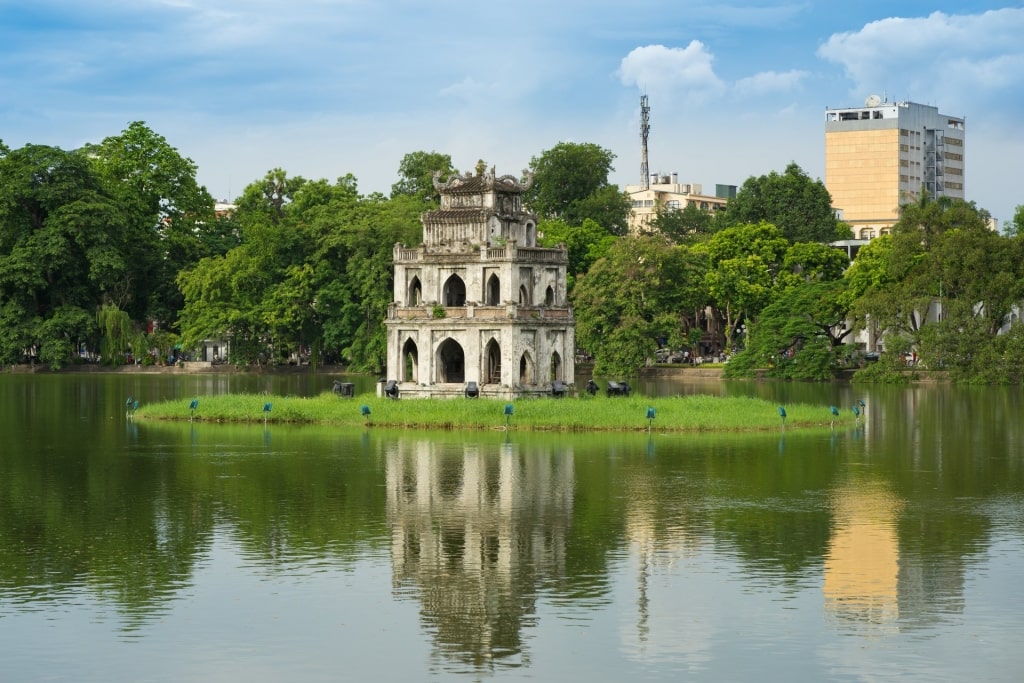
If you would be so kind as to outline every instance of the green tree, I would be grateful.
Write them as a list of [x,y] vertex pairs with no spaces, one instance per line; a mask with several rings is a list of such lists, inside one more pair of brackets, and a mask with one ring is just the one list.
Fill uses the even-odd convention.
[[750,323],[770,301],[774,290],[776,277],[780,270],[789,245],[777,227],[768,223],[738,225],[719,232],[693,248],[708,257],[708,267],[704,278],[710,300],[721,313],[724,321],[725,347],[731,351],[738,324],[743,321]]
[[183,302],[174,283],[177,273],[210,252],[209,245],[222,238],[213,209],[213,197],[196,181],[197,165],[140,121],[135,121],[118,135],[107,137],[97,145],[88,145],[82,149],[110,193],[119,199],[125,226],[124,247],[128,262],[121,293],[113,302],[137,321],[147,317],[160,320],[165,325],[172,324]]
[[824,380],[833,378],[840,367],[838,350],[842,340],[849,332],[845,326],[847,310],[842,297],[846,285],[842,280],[814,281],[795,283],[781,290],[761,312],[756,321],[749,324],[746,348],[731,358],[726,370],[727,376],[748,376],[756,369],[767,369],[769,376],[791,379],[812,380]]
[[830,195],[821,180],[812,181],[796,163],[790,163],[782,174],[773,171],[767,175],[747,178],[735,197],[729,201],[722,219],[729,225],[766,222],[776,225],[790,242],[830,242],[841,239],[849,239],[852,235],[848,227],[836,218]]
[[713,216],[708,212],[699,208],[695,203],[689,202],[681,209],[669,208],[662,206],[657,207],[655,217],[652,222],[652,227],[673,241],[678,244],[692,244],[704,240],[712,232]]
[[577,278],[588,271],[594,262],[607,255],[617,238],[592,219],[586,219],[577,227],[558,219],[540,221],[538,228],[539,237],[538,244],[545,247],[555,247],[561,244],[566,245],[568,254],[567,283],[570,293]]
[[572,225],[581,225],[584,219],[591,218],[614,235],[623,235],[627,233],[630,204],[628,197],[608,181],[609,174],[614,170],[612,163],[615,157],[613,153],[595,144],[563,142],[531,159],[529,167],[533,174],[532,186],[524,193],[524,200],[529,208],[544,219],[561,219]]
[[94,312],[104,301],[122,301],[128,298],[125,289],[138,265],[132,261],[127,211],[109,191],[84,155],[47,146],[29,145],[0,157],[0,304],[3,316],[14,328],[1,339],[12,346],[0,350],[0,356],[12,361],[19,360],[24,350],[32,346],[45,349],[47,361],[59,366],[70,361],[72,351],[95,332],[95,326],[82,321],[92,321]]
[[681,312],[695,309],[705,298],[702,279],[703,257],[684,247],[672,245],[661,237],[631,237],[616,241],[607,256],[600,259],[578,280],[573,296],[577,325],[577,344],[595,356],[595,372],[602,374],[632,374],[654,355],[658,338],[667,338],[672,345],[678,346],[684,341],[684,325]]
[[1016,206],[1014,215],[1012,219],[1004,225],[1004,234],[1011,237],[1019,237],[1024,236],[1024,204]]
[[406,196],[416,197],[425,201],[438,202],[440,196],[433,184],[434,173],[439,173],[442,181],[458,173],[457,169],[453,167],[450,155],[433,152],[417,151],[405,155],[401,160],[398,171],[399,179],[391,188],[391,197]]

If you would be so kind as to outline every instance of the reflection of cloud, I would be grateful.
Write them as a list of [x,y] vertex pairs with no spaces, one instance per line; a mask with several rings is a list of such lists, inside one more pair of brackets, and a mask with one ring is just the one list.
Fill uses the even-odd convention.
[[1024,43],[1019,39],[1024,30],[1024,8],[1008,8],[972,15],[948,15],[938,11],[924,18],[888,18],[869,23],[857,31],[834,34],[818,51],[819,57],[843,66],[859,94],[873,93],[886,87],[894,97],[924,102],[944,100],[949,109],[952,93],[996,95],[1004,97],[1011,94],[1006,90],[1024,84]]

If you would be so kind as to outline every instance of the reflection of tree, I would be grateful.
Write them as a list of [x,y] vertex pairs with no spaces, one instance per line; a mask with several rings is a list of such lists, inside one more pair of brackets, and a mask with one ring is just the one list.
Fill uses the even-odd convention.
[[417,591],[423,621],[433,633],[438,652],[475,670],[525,664],[521,632],[531,619],[538,581],[564,573],[566,541],[573,505],[574,468],[571,453],[560,453],[558,458],[544,458],[545,452],[521,451],[516,445],[446,444],[428,440],[400,441],[387,456],[388,519],[392,530],[392,551],[396,589]]

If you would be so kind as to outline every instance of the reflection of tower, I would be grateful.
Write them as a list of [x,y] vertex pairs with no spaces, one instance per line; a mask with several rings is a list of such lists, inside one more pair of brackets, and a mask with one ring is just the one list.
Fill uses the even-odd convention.
[[648,155],[648,140],[650,128],[649,118],[650,114],[650,109],[647,96],[646,94],[641,97],[641,185],[642,189],[649,189],[650,183],[650,177]]
[[836,522],[825,563],[823,588],[826,610],[841,623],[862,628],[875,629],[895,626],[899,613],[897,588],[899,565],[899,554],[896,524],[902,504],[892,493],[878,485],[858,482],[832,492],[833,516]]
[[401,441],[387,455],[386,466],[388,519],[392,530],[392,557],[396,591],[413,595],[420,601],[423,624],[432,634],[439,654],[478,670],[500,665],[517,666],[523,658],[521,630],[533,611],[537,578],[564,574],[565,539],[572,510],[574,471],[571,453],[552,457],[547,453],[519,453],[513,444],[447,444],[434,441]]

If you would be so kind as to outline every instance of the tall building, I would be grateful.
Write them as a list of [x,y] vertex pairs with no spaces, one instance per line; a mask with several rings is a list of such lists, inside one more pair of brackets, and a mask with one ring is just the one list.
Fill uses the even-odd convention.
[[868,97],[861,108],[826,109],[825,136],[825,184],[832,197],[833,205],[851,227],[856,238],[869,239],[888,232],[899,219],[900,206],[916,202],[926,191],[930,197],[965,198],[965,119],[939,113],[936,107],[908,102],[888,102],[875,95]]

